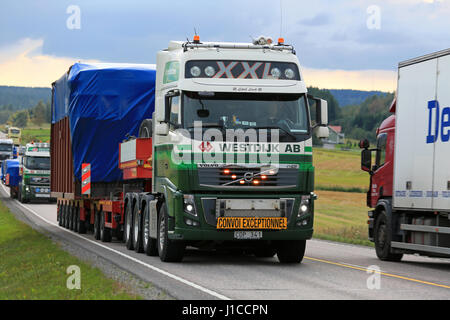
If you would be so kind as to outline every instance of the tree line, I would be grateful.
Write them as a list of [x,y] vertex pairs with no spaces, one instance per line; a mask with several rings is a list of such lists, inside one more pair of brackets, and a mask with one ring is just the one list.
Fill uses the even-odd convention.
[[51,123],[51,107],[50,102],[45,102],[41,100],[33,107],[29,109],[16,111],[17,109],[12,106],[13,105],[0,106],[0,124],[8,124],[17,127],[22,128],[26,127],[29,122],[31,122],[39,126],[45,123]]
[[[373,143],[376,141],[376,130],[384,119],[390,116],[389,108],[395,96],[395,93],[385,93],[375,94],[367,98],[360,104],[340,107],[338,102],[330,91],[326,89],[321,89],[310,87],[308,93],[319,98],[327,100],[328,104],[328,118],[330,125],[334,125],[341,126],[345,137],[357,140],[366,139]],[[314,139],[315,144],[320,144],[320,140]]]

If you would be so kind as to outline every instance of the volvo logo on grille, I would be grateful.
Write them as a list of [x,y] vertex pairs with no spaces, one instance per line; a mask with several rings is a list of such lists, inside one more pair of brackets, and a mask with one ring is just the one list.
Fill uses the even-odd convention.
[[247,182],[252,182],[254,177],[254,176],[253,172],[246,172],[244,175],[244,180]]

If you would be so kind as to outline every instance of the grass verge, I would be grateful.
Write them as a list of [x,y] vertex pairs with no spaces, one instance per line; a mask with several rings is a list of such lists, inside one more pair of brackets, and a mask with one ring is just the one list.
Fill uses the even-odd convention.
[[[122,300],[141,299],[138,295],[133,294],[125,287],[119,283],[104,276],[100,270],[92,267],[64,251],[56,244],[24,223],[17,220],[4,204],[0,202],[0,300],[11,299],[53,299],[104,300],[118,299]],[[68,266],[77,265],[81,271],[81,289],[68,290],[66,284],[70,274],[66,273]]]
[[368,240],[367,218],[366,195],[359,193],[338,192],[330,191],[316,191],[319,197],[315,204],[314,238],[343,242],[369,246],[373,246],[373,243]]

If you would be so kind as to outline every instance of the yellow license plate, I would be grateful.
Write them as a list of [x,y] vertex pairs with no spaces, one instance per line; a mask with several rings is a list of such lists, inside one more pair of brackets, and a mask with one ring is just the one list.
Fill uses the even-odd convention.
[[263,229],[270,230],[278,230],[287,229],[287,217],[261,217],[257,218],[253,217],[219,217],[217,221],[217,229],[226,229],[233,230],[238,229],[255,230],[255,229],[259,230]]

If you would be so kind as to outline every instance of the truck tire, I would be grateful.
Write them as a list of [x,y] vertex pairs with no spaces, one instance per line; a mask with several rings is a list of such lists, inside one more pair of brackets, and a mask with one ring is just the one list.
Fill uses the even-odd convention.
[[85,221],[82,221],[80,215],[80,208],[78,207],[76,208],[77,216],[77,229],[79,234],[85,234],[86,232],[86,225]]
[[142,214],[139,213],[139,205],[138,201],[136,201],[133,207],[133,245],[135,252],[139,253],[143,253],[142,235],[141,233],[142,227],[141,229],[142,221]]
[[133,217],[131,204],[131,200],[127,202],[127,203],[125,211],[125,220],[124,233],[124,237],[123,241],[124,241],[128,250],[133,250],[133,240],[132,235],[133,227],[132,229],[133,223]]
[[64,216],[64,228],[68,229],[69,227],[69,210],[68,205],[65,205]]
[[385,210],[381,210],[377,217],[375,222],[374,233],[374,238],[375,248],[377,256],[380,260],[387,261],[400,261],[404,254],[391,253],[392,229],[387,217]]
[[72,205],[70,205],[68,206],[69,216],[69,230],[73,231],[74,229],[74,218],[73,209]]
[[58,225],[61,226],[62,226],[62,207],[58,202],[57,207],[57,215]]
[[73,231],[77,233],[78,233],[78,224],[79,216],[77,211],[77,207],[74,205],[72,206],[73,222]]
[[100,240],[103,242],[111,242],[111,229],[106,227],[105,224],[105,220],[106,216],[104,215],[107,214],[103,211],[102,210],[99,216],[100,216]]
[[291,241],[276,241],[276,248],[277,256],[281,264],[282,263],[300,263],[303,259],[306,246],[306,240],[295,240]]
[[168,238],[168,216],[165,205],[162,203],[158,217],[158,234],[157,239],[159,258],[164,262],[179,262],[183,259],[185,248],[185,243],[181,241],[173,241]]
[[100,214],[95,208],[94,210],[94,237],[96,240],[100,240]]
[[150,205],[147,203],[144,210],[143,218],[143,222],[141,230],[142,230],[142,235],[143,249],[146,255],[151,256],[158,256],[158,251],[157,240],[155,239],[150,238]]
[[152,120],[150,119],[146,119],[142,121],[142,122],[139,129],[139,137],[142,138],[151,138],[152,136]]
[[64,203],[61,207],[61,218],[60,216],[61,220],[62,218],[61,225],[64,229],[66,227],[66,223],[65,218],[66,220],[66,206]]

